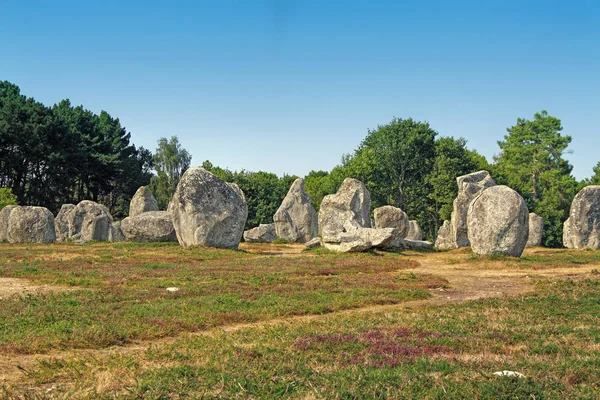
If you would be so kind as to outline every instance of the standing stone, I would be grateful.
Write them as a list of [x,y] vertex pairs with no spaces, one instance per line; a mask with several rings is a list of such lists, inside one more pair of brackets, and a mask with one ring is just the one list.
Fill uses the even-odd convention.
[[275,224],[260,224],[259,226],[251,229],[244,232],[243,236],[245,241],[251,243],[268,243],[273,241],[278,238],[276,231]]
[[587,186],[580,191],[575,197],[571,205],[569,217],[564,223],[563,232],[563,243],[565,247],[577,249],[592,249],[596,250],[600,249],[600,186]]
[[225,183],[211,173],[200,167],[194,167],[187,170],[182,177],[178,185],[169,205],[169,211],[173,218],[173,223],[179,243],[184,246],[199,245],[213,247],[237,249],[243,233],[248,211],[244,195],[237,185]]
[[405,238],[409,231],[410,225],[407,214],[399,208],[387,205],[382,207],[376,208],[374,212],[375,229],[394,228],[396,231],[396,237],[401,238]]
[[435,243],[435,248],[442,250],[447,250],[451,249],[456,248],[455,236],[453,235],[453,231],[451,221],[445,220],[442,226],[438,231],[437,236]]
[[87,242],[88,241],[109,241],[111,227],[113,219],[107,207],[89,200],[84,200],[77,204],[67,215],[67,219],[69,227],[69,238],[75,241]]
[[120,227],[126,239],[135,242],[178,242],[170,213],[166,211],[147,211],[132,217],[128,217],[121,221]]
[[56,238],[54,224],[54,216],[47,208],[30,206],[19,206],[12,209],[9,216],[8,231],[8,241],[11,243],[50,243],[54,242]]
[[299,178],[294,181],[282,203],[273,218],[277,237],[281,238],[293,243],[305,243],[309,241],[318,234],[318,220],[316,211],[312,205],[310,197],[305,191],[303,179]]
[[443,250],[447,250],[462,247],[470,246],[467,221],[470,203],[487,188],[492,187],[496,185],[488,171],[483,170],[477,172],[457,177],[458,194],[453,203],[453,210],[450,223],[450,236],[447,231],[442,232],[438,232],[438,236],[443,238],[438,244],[436,240],[436,248]]
[[542,242],[543,231],[544,225],[544,219],[538,215],[534,213],[529,213],[529,236],[527,246],[541,246]]
[[0,242],[8,242],[8,225],[10,212],[17,206],[13,205],[7,205],[0,210]]
[[150,211],[158,211],[159,209],[158,204],[149,188],[145,186],[141,186],[136,192],[132,198],[130,202],[129,217],[134,217],[142,213]]
[[63,204],[59,212],[55,218],[55,223],[56,241],[66,241],[69,237],[69,228],[68,215],[76,206],[72,204]]
[[337,193],[325,196],[321,204],[318,217],[318,227],[324,243],[340,243],[339,235],[345,232],[350,232],[359,228],[370,228],[371,224],[370,211],[370,194],[363,183],[355,179],[349,178],[345,178]]
[[112,242],[121,242],[126,240],[125,236],[121,228],[121,221],[119,221],[111,223],[111,228],[109,234],[109,241]]
[[417,221],[415,220],[410,220],[409,223],[409,227],[407,235],[406,234],[406,239],[411,240],[422,241],[422,231]]
[[518,257],[522,254],[528,240],[529,222],[529,212],[525,202],[521,196],[511,188],[502,185],[491,187],[485,190],[476,198],[471,203],[468,214],[468,228],[472,249],[476,254],[485,255],[506,255]]

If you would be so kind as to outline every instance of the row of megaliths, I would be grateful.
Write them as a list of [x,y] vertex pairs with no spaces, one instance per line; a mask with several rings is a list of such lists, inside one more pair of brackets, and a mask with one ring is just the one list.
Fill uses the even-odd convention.
[[[324,197],[318,213],[313,208],[302,179],[295,180],[274,216],[272,224],[265,224],[244,232],[248,211],[244,194],[237,185],[224,182],[202,168],[194,167],[186,171],[179,183],[166,211],[161,211],[148,188],[141,187],[131,200],[129,217],[116,223],[105,206],[88,200],[79,203],[63,205],[56,217],[46,208],[33,206],[8,206],[0,210],[0,240],[15,243],[48,243],[68,240],[77,242],[96,241],[128,241],[148,242],[173,241],[185,246],[197,245],[222,248],[237,248],[243,236],[247,242],[270,242],[280,238],[292,243],[305,243],[308,248],[322,245],[329,249],[341,252],[365,251],[374,247],[392,251],[412,249],[433,248],[432,244],[421,240],[422,234],[417,222],[412,220],[399,208],[386,206],[375,209],[373,220],[370,213],[370,194],[362,182],[350,178],[346,178],[336,193]],[[451,220],[445,222],[439,230],[435,248],[444,250],[470,246],[476,254],[501,254],[520,256],[526,245],[536,246],[541,244],[544,221],[541,217],[529,212],[523,199],[517,192],[505,186],[496,185],[487,170],[457,177],[458,194],[454,202]],[[600,186],[588,186],[574,197],[568,220],[564,223],[564,247],[600,249]]]

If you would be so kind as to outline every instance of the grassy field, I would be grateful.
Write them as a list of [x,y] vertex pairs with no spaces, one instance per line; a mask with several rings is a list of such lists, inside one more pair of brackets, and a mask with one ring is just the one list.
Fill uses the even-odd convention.
[[[0,398],[276,398],[502,398],[529,399],[598,398],[600,379],[600,252],[529,249],[521,259],[476,257],[467,249],[444,253],[401,253],[333,254],[323,250],[302,253],[297,245],[245,245],[242,251],[181,248],[177,245],[96,243],[84,245],[65,244],[46,246],[0,245]],[[526,376],[521,379],[494,376],[498,370],[518,371]]]

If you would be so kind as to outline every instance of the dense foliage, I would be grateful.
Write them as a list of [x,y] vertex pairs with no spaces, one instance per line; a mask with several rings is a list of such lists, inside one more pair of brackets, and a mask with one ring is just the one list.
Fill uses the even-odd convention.
[[501,152],[496,158],[495,173],[495,178],[498,183],[505,184],[519,192],[524,198],[529,208],[530,212],[534,212],[544,218],[544,242],[546,246],[555,247],[562,245],[562,225],[568,214],[572,200],[578,190],[578,183],[571,173],[573,167],[564,159],[564,155],[571,140],[570,136],[561,134],[562,128],[560,120],[549,115],[546,111],[535,114],[533,121],[519,118],[516,125],[508,128],[504,140],[498,142]]
[[21,94],[17,86],[8,82],[0,82],[0,186],[10,188],[21,204],[44,206],[55,212],[65,203],[76,203],[86,198],[106,204],[115,217],[127,214],[130,199],[138,187],[148,183],[151,175],[152,158],[150,152],[142,148],[136,148],[130,141],[130,135],[117,119],[104,111],[98,115],[80,106],[74,108],[67,99],[50,108]]
[[0,188],[0,210],[6,206],[11,205],[17,205],[17,197],[13,194],[11,189],[9,188]]

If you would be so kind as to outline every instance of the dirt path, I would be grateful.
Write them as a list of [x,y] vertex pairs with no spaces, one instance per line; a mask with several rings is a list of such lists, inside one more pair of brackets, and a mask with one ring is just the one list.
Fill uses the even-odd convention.
[[[492,297],[517,296],[533,290],[533,279],[589,276],[591,270],[599,266],[590,264],[567,268],[558,268],[538,271],[513,267],[503,268],[492,262],[489,266],[467,261],[468,254],[463,254],[459,251],[454,253],[408,253],[407,258],[418,261],[420,265],[413,269],[401,271],[405,273],[432,274],[448,279],[450,289],[432,289],[433,298],[390,305],[378,305],[340,311],[327,314],[312,315],[273,319],[254,323],[246,323],[222,326],[205,331],[186,333],[177,336],[129,344],[124,346],[115,346],[103,349],[55,351],[45,354],[23,355],[0,355],[0,385],[16,383],[23,378],[23,372],[19,367],[26,370],[36,366],[41,360],[78,358],[92,356],[96,357],[114,354],[128,354],[145,351],[152,346],[168,345],[181,338],[205,335],[213,335],[225,332],[233,332],[247,329],[328,319],[334,316],[363,313],[373,313],[394,310],[410,309],[423,306],[434,306]],[[33,286],[23,280],[18,279],[0,278],[0,297],[10,293],[38,292],[58,289],[45,286]],[[255,246],[249,245],[245,250],[260,256],[269,255],[277,255],[294,257],[300,256],[301,248],[297,246],[271,246]]]

